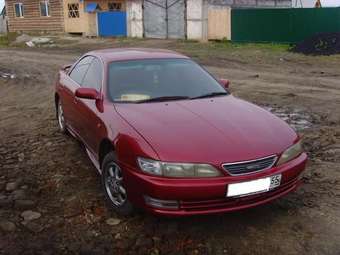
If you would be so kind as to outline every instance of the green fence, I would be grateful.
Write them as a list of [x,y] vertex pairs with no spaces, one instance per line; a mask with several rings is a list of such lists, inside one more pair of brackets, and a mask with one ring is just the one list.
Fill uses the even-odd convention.
[[231,13],[231,21],[232,41],[241,42],[276,42],[293,43],[298,42],[315,34],[322,32],[340,32],[340,8],[292,8],[290,9],[233,9]]

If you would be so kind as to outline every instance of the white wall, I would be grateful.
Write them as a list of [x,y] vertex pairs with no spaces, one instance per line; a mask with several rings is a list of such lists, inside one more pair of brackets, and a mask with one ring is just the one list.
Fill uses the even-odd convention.
[[[292,3],[293,7],[300,8],[311,8],[315,7],[316,0],[292,0]],[[322,7],[340,7],[340,0],[321,0]]]
[[199,40],[204,40],[207,38],[206,29],[205,30],[206,25],[206,21],[207,17],[204,17],[208,14],[204,13],[205,0],[187,0],[187,37],[188,39]]
[[6,18],[4,18],[1,14],[0,16],[0,34],[5,33],[7,33],[7,27]]
[[133,37],[142,38],[143,36],[143,17],[142,0],[130,0],[128,1],[127,2],[127,32],[129,37]]

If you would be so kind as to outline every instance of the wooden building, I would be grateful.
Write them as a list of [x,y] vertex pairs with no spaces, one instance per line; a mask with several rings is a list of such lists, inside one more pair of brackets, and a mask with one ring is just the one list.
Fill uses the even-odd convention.
[[8,20],[8,26],[9,32],[18,32],[35,31],[58,32],[64,32],[64,21],[62,5],[62,0],[6,0],[5,3]]
[[126,1],[124,0],[86,0],[81,1],[77,0],[64,0],[63,2],[64,22],[65,32],[70,33],[81,33],[86,36],[94,36],[98,35],[98,21],[97,12],[110,12],[119,11],[126,12]]
[[80,33],[86,36],[93,36],[98,35],[97,28],[97,12],[122,11],[126,11],[126,0],[52,0],[5,0],[6,11],[8,18],[8,27],[10,32],[31,32],[35,31],[56,32]]

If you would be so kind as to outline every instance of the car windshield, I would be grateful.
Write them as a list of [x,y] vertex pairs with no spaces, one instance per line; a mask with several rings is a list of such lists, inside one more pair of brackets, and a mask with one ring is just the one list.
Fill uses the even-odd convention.
[[134,60],[113,62],[109,64],[108,93],[112,101],[117,102],[149,102],[164,101],[210,97],[228,94],[222,86],[206,71],[196,63],[188,59],[144,59],[142,60]]

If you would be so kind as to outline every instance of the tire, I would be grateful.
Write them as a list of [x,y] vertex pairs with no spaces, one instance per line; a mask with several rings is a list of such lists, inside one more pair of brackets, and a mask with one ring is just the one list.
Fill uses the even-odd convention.
[[60,100],[58,100],[56,109],[57,117],[58,124],[59,130],[61,133],[66,134],[68,133],[67,130],[66,124],[64,116],[63,108]]
[[102,182],[102,186],[105,196],[105,198],[110,208],[111,208],[117,213],[124,216],[128,216],[133,214],[134,210],[133,206],[128,199],[126,190],[124,187],[123,177],[122,173],[122,169],[118,165],[116,156],[114,152],[109,152],[104,158],[102,166],[102,176],[101,174]]

